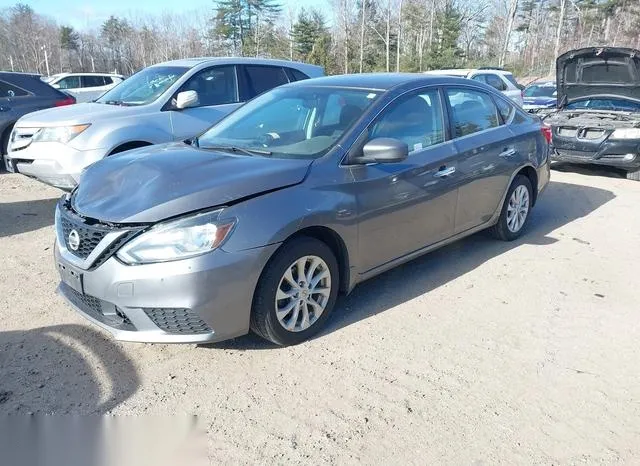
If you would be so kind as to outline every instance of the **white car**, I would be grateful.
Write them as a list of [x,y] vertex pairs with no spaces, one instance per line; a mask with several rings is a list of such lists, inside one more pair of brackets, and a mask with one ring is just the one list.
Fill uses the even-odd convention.
[[42,79],[53,87],[64,91],[74,96],[77,102],[88,102],[96,99],[106,92],[111,89],[124,80],[123,76],[115,74],[91,73],[61,73]]
[[471,79],[482,82],[491,86],[510,98],[520,106],[523,106],[523,88],[519,85],[511,72],[500,69],[492,68],[480,68],[478,69],[448,69],[427,71],[425,74],[442,75],[461,77]]

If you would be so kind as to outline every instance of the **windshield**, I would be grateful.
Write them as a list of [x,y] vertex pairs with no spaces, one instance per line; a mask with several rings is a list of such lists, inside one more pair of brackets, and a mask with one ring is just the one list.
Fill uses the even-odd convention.
[[531,85],[526,88],[523,93],[524,97],[541,97],[554,98],[557,94],[555,85]]
[[122,82],[99,98],[96,102],[101,103],[121,105],[143,105],[148,104],[154,101],[159,97],[189,69],[185,67],[167,66],[153,66],[142,70]]
[[593,110],[625,111],[632,112],[640,112],[640,102],[636,102],[624,99],[610,98],[595,98],[593,99],[586,99],[573,102],[566,105],[565,109],[576,110],[582,109]]
[[251,150],[256,154],[267,154],[272,157],[309,159],[321,157],[329,151],[378,96],[379,92],[328,87],[297,86],[274,89],[251,101],[221,121],[197,139],[199,147],[203,149],[214,149],[235,148],[244,150],[245,155]]

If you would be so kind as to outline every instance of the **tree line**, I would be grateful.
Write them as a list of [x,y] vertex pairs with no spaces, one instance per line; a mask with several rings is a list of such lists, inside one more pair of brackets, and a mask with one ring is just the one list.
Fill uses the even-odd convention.
[[97,28],[76,29],[39,13],[30,6],[20,3],[0,11],[0,69],[48,74],[64,71],[110,71],[128,75],[154,63],[185,57],[236,55],[301,60],[324,66],[329,74],[381,71],[420,72],[428,69],[483,66],[503,66],[523,76],[544,76],[552,73],[555,57],[568,49],[596,45],[640,47],[640,2],[636,0],[331,0],[331,8],[327,10],[298,8],[292,0],[287,5],[275,0],[217,0],[207,10],[174,14],[111,16]]

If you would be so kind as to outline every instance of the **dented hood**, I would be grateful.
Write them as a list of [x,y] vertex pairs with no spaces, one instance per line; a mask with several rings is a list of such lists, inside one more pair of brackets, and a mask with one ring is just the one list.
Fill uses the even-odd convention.
[[559,109],[563,107],[568,103],[585,98],[592,98],[598,96],[607,96],[640,101],[640,51],[634,49],[610,47],[592,47],[570,51],[558,57],[556,63],[557,99]]
[[139,149],[109,157],[90,166],[82,176],[79,186],[71,197],[74,210],[83,216],[111,223],[152,223],[182,214],[212,207],[221,206],[245,198],[302,182],[312,161],[270,158],[262,156],[235,155],[198,149],[183,143],[173,143]]

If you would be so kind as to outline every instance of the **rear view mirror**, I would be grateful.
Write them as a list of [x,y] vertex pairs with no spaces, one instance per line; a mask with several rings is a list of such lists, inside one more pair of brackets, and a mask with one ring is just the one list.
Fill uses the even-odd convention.
[[189,91],[184,91],[177,94],[176,99],[176,109],[184,109],[196,106],[199,102],[199,97],[197,91],[191,90],[187,90]]
[[363,148],[362,156],[358,157],[354,162],[359,163],[395,163],[403,161],[408,157],[408,148],[407,144],[399,140],[391,138],[376,138],[366,143]]

